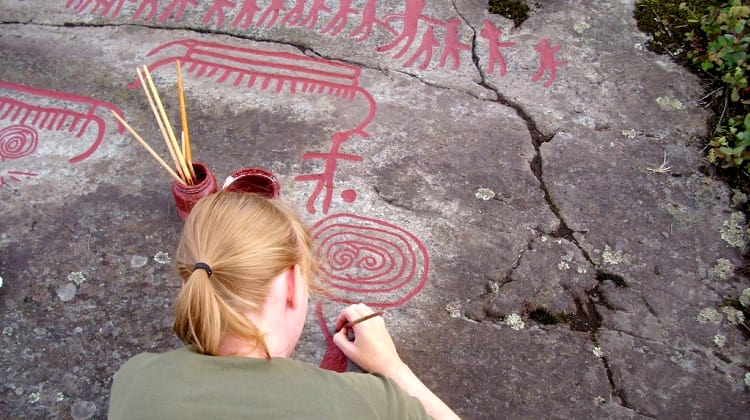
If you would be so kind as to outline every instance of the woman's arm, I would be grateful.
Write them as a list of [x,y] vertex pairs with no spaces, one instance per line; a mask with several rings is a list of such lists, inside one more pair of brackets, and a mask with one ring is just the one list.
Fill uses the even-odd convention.
[[[429,389],[422,382],[401,359],[381,317],[376,317],[357,324],[349,328],[345,327],[346,323],[373,313],[372,309],[362,303],[346,307],[339,316],[336,322],[336,333],[333,338],[334,342],[346,356],[363,369],[370,372],[379,373],[393,380],[408,394],[420,401],[428,414],[436,420],[459,418],[446,404]],[[348,337],[350,328],[354,333],[354,338],[351,342]]]

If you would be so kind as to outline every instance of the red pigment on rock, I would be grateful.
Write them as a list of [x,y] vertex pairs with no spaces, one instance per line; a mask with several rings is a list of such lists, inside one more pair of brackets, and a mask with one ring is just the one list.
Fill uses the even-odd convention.
[[337,347],[333,341],[333,337],[326,324],[323,314],[322,305],[318,302],[316,309],[316,313],[319,324],[326,338],[327,345],[325,353],[322,361],[320,367],[324,369],[339,372],[345,372],[347,369],[348,359],[344,353]]

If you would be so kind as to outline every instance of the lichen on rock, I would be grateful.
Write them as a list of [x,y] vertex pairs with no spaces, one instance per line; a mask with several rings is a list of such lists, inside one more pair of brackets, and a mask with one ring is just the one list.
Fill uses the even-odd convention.
[[747,235],[745,231],[746,222],[745,215],[741,212],[735,211],[730,215],[730,219],[724,222],[721,231],[721,238],[730,245],[741,249],[745,247],[747,243]]

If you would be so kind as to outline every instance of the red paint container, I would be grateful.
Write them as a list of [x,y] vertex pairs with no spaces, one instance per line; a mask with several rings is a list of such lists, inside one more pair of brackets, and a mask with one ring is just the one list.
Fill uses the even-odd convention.
[[280,193],[280,185],[275,175],[269,171],[259,168],[246,168],[237,171],[227,178],[223,186],[223,190],[230,191],[254,193],[270,199],[275,199],[279,197]]
[[196,183],[191,186],[187,186],[176,181],[172,182],[172,191],[180,218],[185,222],[192,208],[200,199],[209,195],[217,191],[217,186],[216,179],[213,173],[209,170],[207,166],[199,162],[193,162],[193,166],[196,177]]

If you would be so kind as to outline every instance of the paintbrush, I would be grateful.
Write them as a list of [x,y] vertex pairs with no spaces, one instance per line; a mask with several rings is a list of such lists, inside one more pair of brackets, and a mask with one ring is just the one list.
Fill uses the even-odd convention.
[[[370,319],[379,316],[381,316],[386,312],[382,310],[381,311],[377,311],[373,313],[359,318],[354,320],[350,321],[343,325],[341,329],[346,328],[348,329],[353,327],[355,325]],[[340,329],[336,331],[340,331]]]

